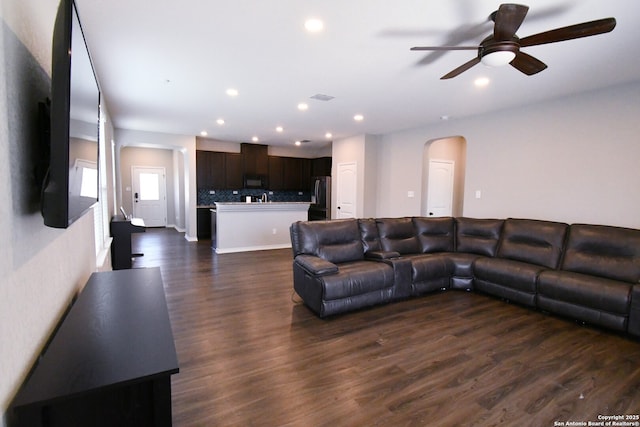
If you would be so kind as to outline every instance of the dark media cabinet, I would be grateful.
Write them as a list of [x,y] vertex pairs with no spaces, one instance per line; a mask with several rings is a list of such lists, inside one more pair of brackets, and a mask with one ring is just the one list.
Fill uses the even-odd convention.
[[163,284],[159,268],[150,268],[94,273],[60,325],[12,403],[16,426],[170,426],[172,422],[170,376],[178,372],[179,368],[166,302]]

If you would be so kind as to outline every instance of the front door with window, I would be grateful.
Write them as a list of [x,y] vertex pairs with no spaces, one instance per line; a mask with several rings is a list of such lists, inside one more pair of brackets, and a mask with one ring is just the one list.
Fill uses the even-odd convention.
[[143,219],[146,226],[151,227],[164,227],[167,223],[166,218],[167,214],[166,193],[166,176],[164,167],[142,167],[132,166],[133,215],[134,217]]

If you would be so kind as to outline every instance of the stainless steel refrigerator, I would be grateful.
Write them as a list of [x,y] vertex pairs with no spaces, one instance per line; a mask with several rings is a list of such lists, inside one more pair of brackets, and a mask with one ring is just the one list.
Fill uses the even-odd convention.
[[312,177],[311,200],[311,204],[309,209],[308,218],[310,221],[319,220],[328,220],[331,216],[331,177],[327,176]]

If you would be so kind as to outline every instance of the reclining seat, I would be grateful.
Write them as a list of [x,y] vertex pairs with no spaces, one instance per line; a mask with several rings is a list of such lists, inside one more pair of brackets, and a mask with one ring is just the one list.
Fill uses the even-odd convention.
[[636,230],[609,226],[576,224],[570,226],[567,246],[560,270],[541,272],[538,287],[538,307],[543,310],[620,331],[626,331],[636,336],[640,335],[640,231]]
[[453,266],[450,288],[455,289],[469,291],[473,290],[473,283],[474,279],[473,268],[474,263],[478,258],[485,257],[495,257],[504,220],[500,219],[480,219],[461,217],[455,218],[456,252],[449,256]]
[[454,246],[454,234],[453,219],[449,217],[441,218],[406,217],[404,218],[385,218],[376,220],[380,237],[380,241],[383,251],[397,251],[402,258],[410,260],[412,268],[411,281],[411,295],[418,295],[439,290],[449,289],[452,266],[448,256],[452,254]]
[[556,269],[559,265],[568,224],[556,222],[521,219],[507,219],[504,224],[496,258],[479,258],[474,263],[474,289],[511,301],[532,307],[536,307],[537,279],[541,272],[548,269]]
[[394,268],[387,263],[365,259],[363,246],[357,220],[353,219],[340,220],[292,223],[290,230],[294,258],[293,266],[294,289],[308,307],[318,315],[323,317],[364,307],[392,301],[394,297]]

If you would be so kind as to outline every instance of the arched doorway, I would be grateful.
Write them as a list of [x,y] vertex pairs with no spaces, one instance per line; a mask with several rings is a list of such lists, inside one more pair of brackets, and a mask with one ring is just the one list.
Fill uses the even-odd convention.
[[[422,197],[421,216],[441,216],[440,211],[427,204],[431,201],[445,199],[450,196],[450,216],[463,216],[464,187],[466,164],[466,139],[460,135],[434,139],[426,142],[423,151]],[[446,185],[447,173],[446,168],[450,168],[451,182]],[[429,194],[431,184],[431,199]],[[450,184],[450,188],[443,187]],[[449,212],[443,215],[448,216]]]

